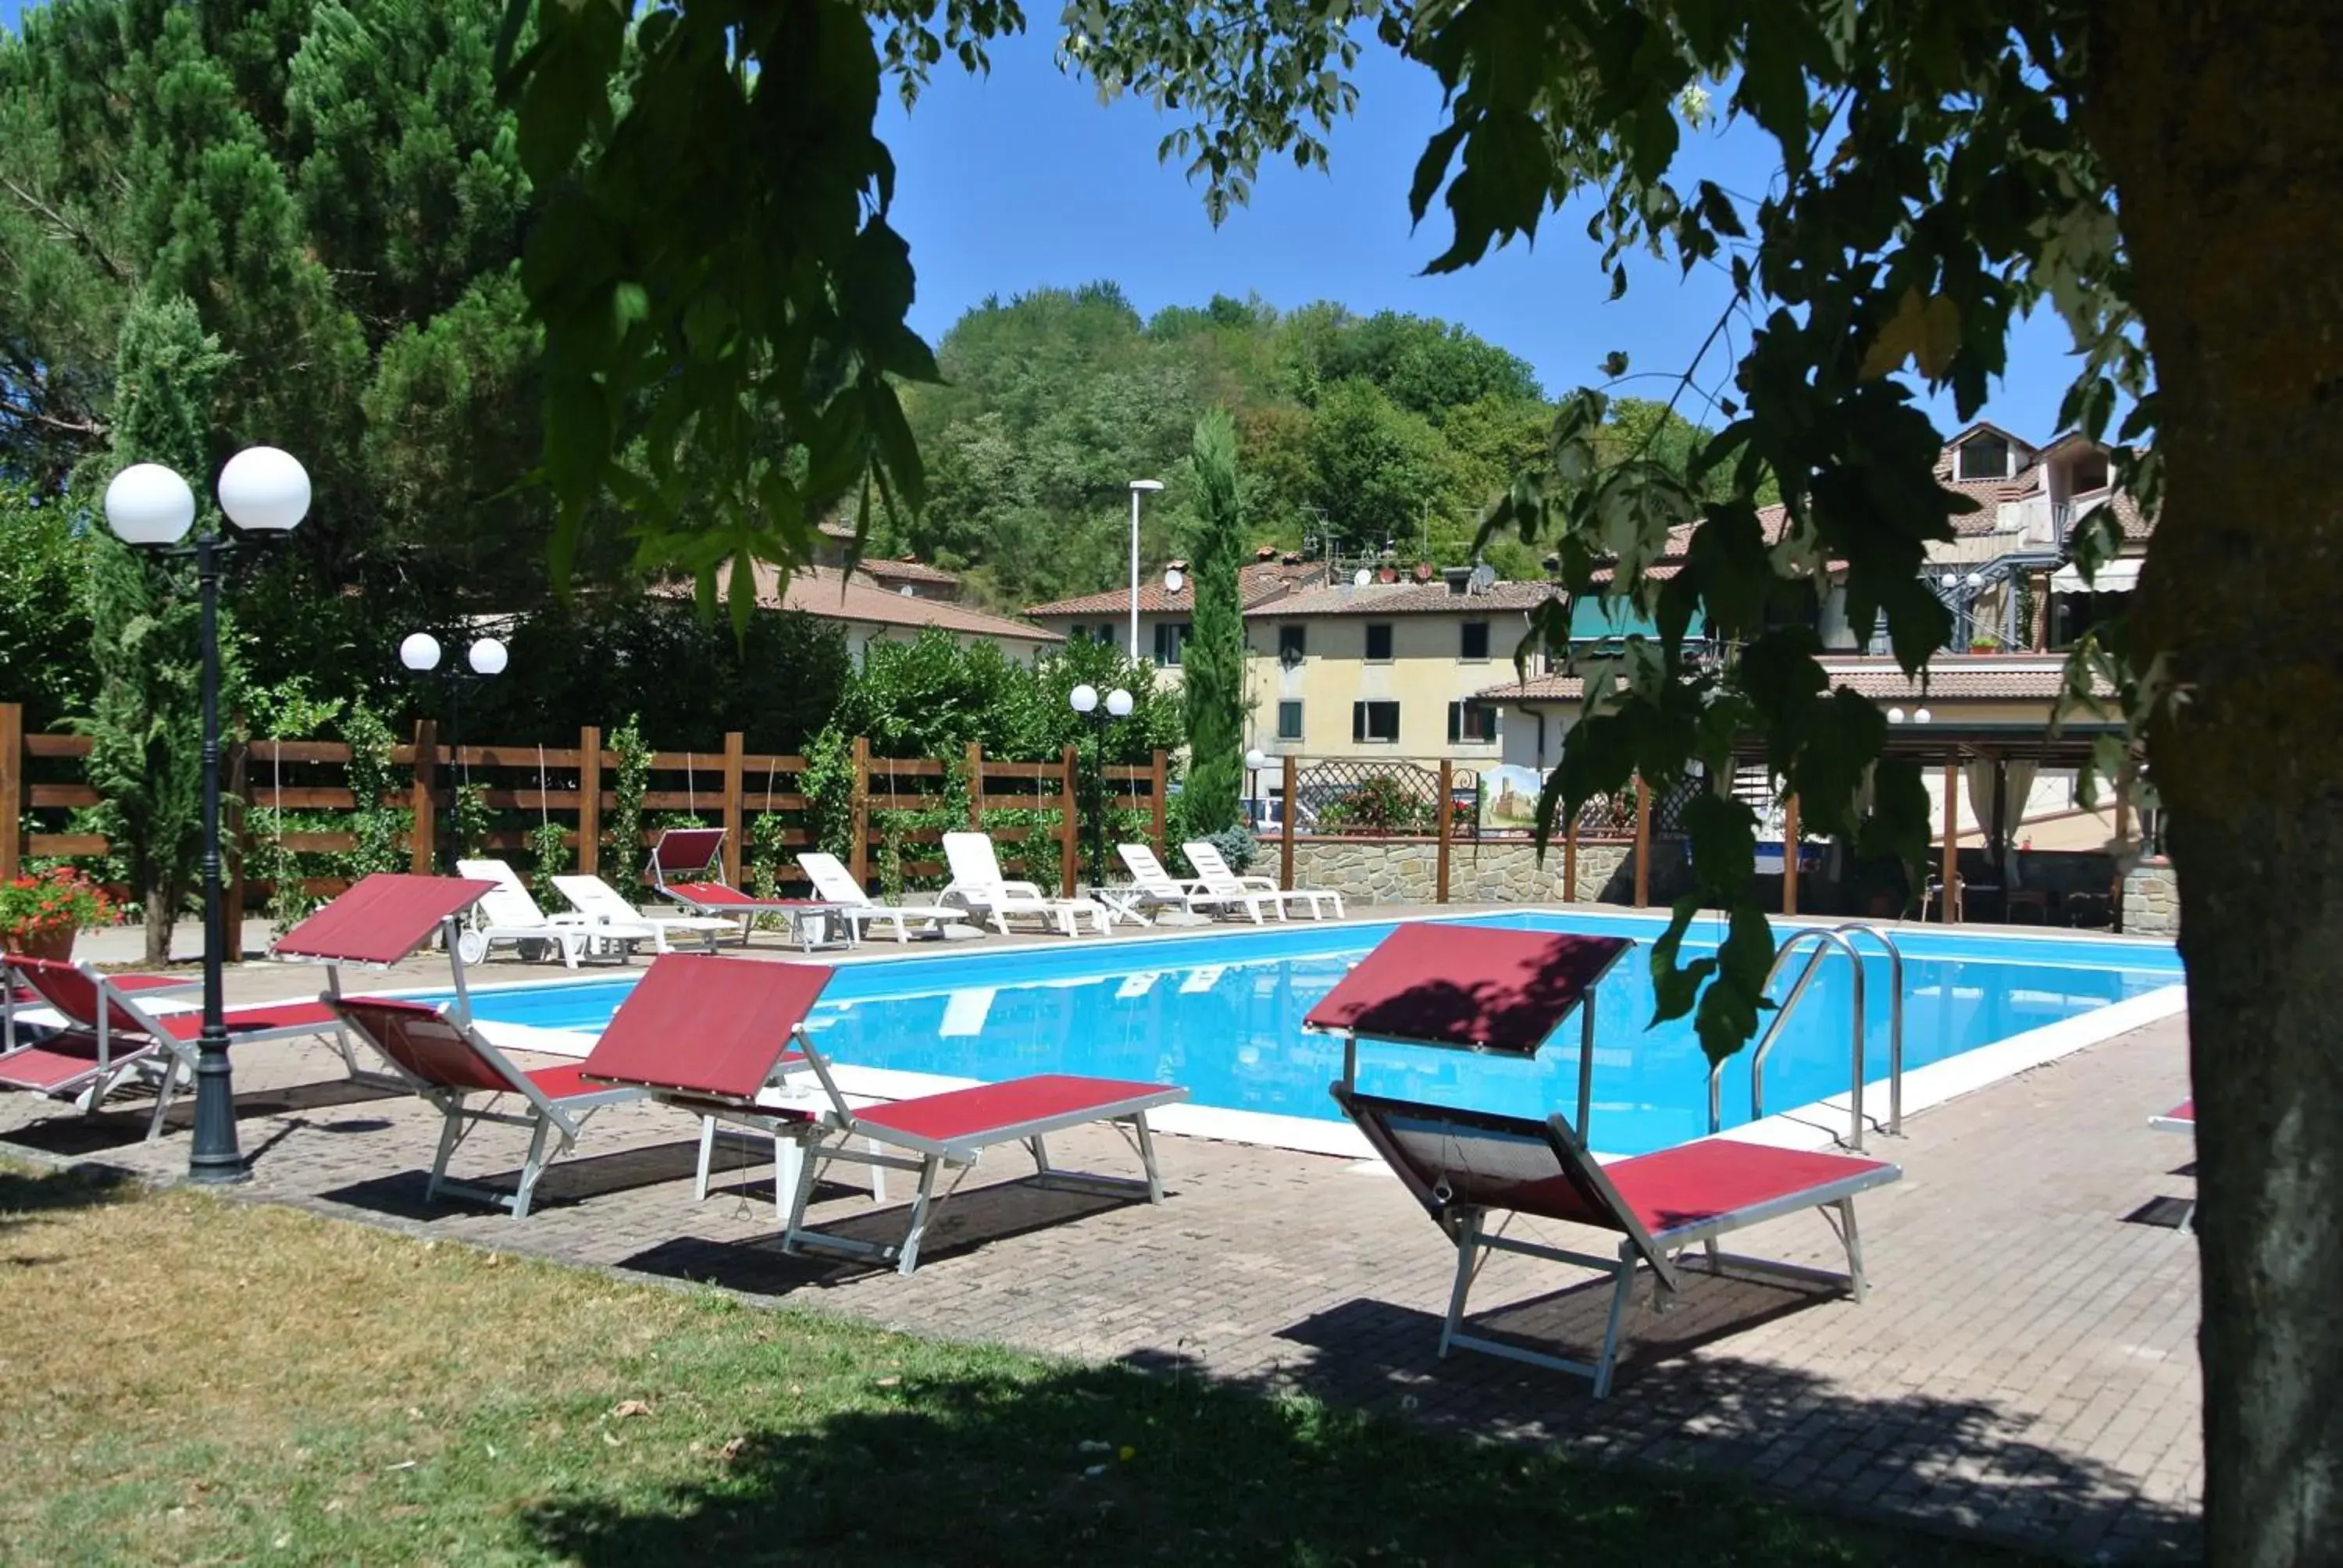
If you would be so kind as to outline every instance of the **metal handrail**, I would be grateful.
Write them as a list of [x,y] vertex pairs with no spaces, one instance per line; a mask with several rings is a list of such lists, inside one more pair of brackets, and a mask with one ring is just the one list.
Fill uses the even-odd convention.
[[[1904,972],[1900,949],[1885,932],[1862,922],[1848,922],[1834,928],[1803,927],[1782,944],[1760,990],[1761,996],[1770,991],[1802,948],[1809,948],[1805,964],[1750,1055],[1752,1120],[1764,1118],[1764,1068],[1785,1020],[1809,989],[1826,953],[1834,948],[1848,956],[1852,976],[1851,1020],[1850,1148],[1862,1151],[1865,1128],[1864,1107],[1866,1075],[1866,1002],[1863,954],[1852,939],[1867,936],[1877,942],[1889,959],[1891,979],[1889,1104],[1888,1133],[1898,1136],[1901,1131]],[[1722,1061],[1712,1066],[1709,1083],[1711,1132],[1722,1130]]]
[[1889,1113],[1886,1130],[1890,1135],[1901,1136],[1902,1083],[1904,1066],[1904,1009],[1906,994],[1904,962],[1898,944],[1885,931],[1865,922],[1845,922],[1833,929],[1847,937],[1866,936],[1878,943],[1888,958],[1890,969],[1891,998],[1889,1026]]

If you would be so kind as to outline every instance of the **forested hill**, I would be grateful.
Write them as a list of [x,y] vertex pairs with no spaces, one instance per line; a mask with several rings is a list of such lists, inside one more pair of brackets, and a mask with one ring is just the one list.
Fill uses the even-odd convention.
[[1127,568],[1129,479],[1160,477],[1170,487],[1145,508],[1142,543],[1151,566],[1174,554],[1188,506],[1190,436],[1199,411],[1220,403],[1237,416],[1249,530],[1255,541],[1300,547],[1331,532],[1345,551],[1385,548],[1455,561],[1463,557],[1490,497],[1540,457],[1552,409],[1527,363],[1455,325],[1387,312],[1363,317],[1327,302],[1281,314],[1262,303],[1218,297],[1201,307],[1169,307],[1143,320],[1112,282],[989,300],[960,319],[939,347],[946,385],[913,388],[910,410],[929,467],[931,498],[923,516],[877,541],[969,572],[974,593],[1002,606],[1033,602],[1116,584]]

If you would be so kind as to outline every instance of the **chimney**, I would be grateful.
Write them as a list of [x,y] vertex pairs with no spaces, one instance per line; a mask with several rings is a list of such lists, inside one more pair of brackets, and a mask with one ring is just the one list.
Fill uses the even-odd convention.
[[1461,567],[1443,568],[1442,575],[1451,596],[1463,597],[1469,593],[1473,568]]

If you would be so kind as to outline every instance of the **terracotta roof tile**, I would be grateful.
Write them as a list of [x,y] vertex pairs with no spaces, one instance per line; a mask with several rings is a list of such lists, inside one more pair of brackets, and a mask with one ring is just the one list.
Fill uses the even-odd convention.
[[[1322,580],[1325,569],[1322,561],[1255,561],[1247,563],[1240,571],[1240,602],[1249,610]],[[1031,618],[1051,618],[1129,614],[1130,594],[1127,586],[1027,607],[1024,613]],[[1192,611],[1194,600],[1192,583],[1174,594],[1165,589],[1159,577],[1152,580],[1142,580],[1139,598],[1142,614],[1181,613]]]
[[[950,632],[1031,644],[1053,644],[1062,641],[1061,635],[1026,623],[991,615],[948,600],[913,597],[885,588],[858,573],[845,574],[834,568],[809,567],[792,572],[784,591],[777,568],[761,561],[756,563],[757,602],[760,608],[798,610],[820,618],[856,623],[912,628],[935,627]],[[719,568],[719,596],[729,590],[729,563]],[[689,583],[662,589],[669,594],[689,594]]]
[[1318,616],[1362,616],[1517,611],[1523,613],[1557,596],[1555,585],[1541,581],[1499,581],[1479,594],[1456,594],[1443,580],[1427,583],[1371,583],[1363,587],[1347,585],[1320,588],[1248,609],[1248,614],[1277,618]]

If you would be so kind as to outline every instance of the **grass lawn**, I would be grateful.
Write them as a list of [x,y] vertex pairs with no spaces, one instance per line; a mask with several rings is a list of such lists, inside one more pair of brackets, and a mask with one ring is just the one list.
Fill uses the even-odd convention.
[[210,1562],[711,1563],[720,1561],[883,1563],[1446,1563],[1952,1564],[2016,1560],[1985,1549],[1820,1518],[1716,1482],[1590,1469],[1517,1449],[1474,1445],[1292,1401],[906,1337],[809,1314],[772,1311],[257,1206],[0,1166],[0,1271],[9,1332],[0,1340],[0,1561],[45,1563]]

